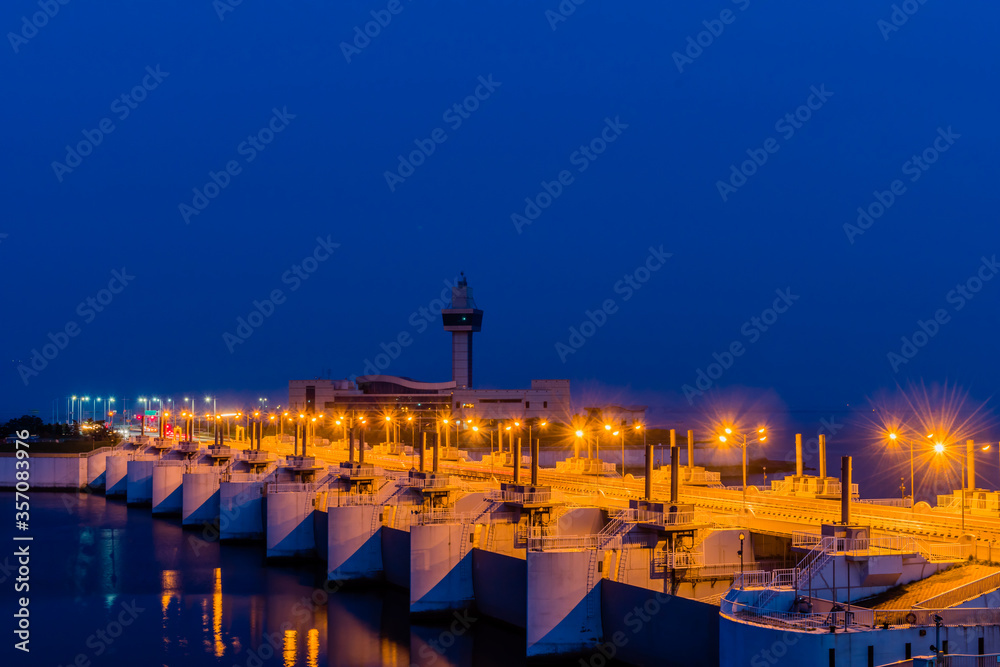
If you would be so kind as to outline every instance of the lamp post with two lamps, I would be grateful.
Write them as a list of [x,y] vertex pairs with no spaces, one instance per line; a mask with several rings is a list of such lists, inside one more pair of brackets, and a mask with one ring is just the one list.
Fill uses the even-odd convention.
[[[737,442],[742,450],[742,507],[744,514],[746,510],[747,470],[747,451],[748,443],[753,442],[763,443],[766,439],[766,428],[762,427],[754,431],[737,434],[733,437],[740,438]],[[733,430],[727,426],[724,430],[726,435],[719,435],[720,442],[724,443],[728,442],[728,436],[733,436]]]

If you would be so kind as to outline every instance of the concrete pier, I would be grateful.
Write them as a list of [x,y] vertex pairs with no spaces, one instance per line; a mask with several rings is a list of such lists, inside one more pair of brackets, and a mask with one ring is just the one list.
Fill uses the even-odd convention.
[[475,527],[463,522],[429,523],[412,526],[410,532],[410,614],[431,613],[441,613],[468,608],[473,602],[471,542]]
[[315,492],[312,484],[290,483],[269,485],[265,499],[266,523],[266,558],[314,557],[316,553],[316,545],[313,518]]
[[153,469],[157,461],[156,456],[149,454],[136,454],[133,459],[127,462],[126,467],[127,472],[126,497],[128,504],[151,504],[152,498]]
[[382,555],[382,507],[372,504],[358,504],[354,505],[329,506],[327,518],[328,523],[327,546],[328,578],[332,580],[349,581],[374,581],[382,579],[384,575]]
[[483,523],[489,523],[488,509],[493,505],[484,500],[484,493],[468,493],[460,495],[455,494],[453,503],[448,509],[424,511],[417,517],[418,521],[410,529],[410,614],[438,614],[465,609],[471,606],[474,599],[472,580],[472,550],[478,537],[483,533]]
[[566,655],[592,650],[598,645],[603,634],[600,613],[600,574],[596,569],[603,561],[596,550],[569,550],[565,551],[529,551],[527,555],[526,640],[528,657]]
[[125,497],[127,494],[127,466],[131,456],[129,452],[121,451],[114,451],[106,458],[105,487],[105,495],[108,497]]
[[219,520],[220,540],[263,540],[265,536],[264,527],[264,481],[222,481],[220,485],[219,495],[220,501],[220,515]]
[[213,466],[199,465],[194,465],[183,475],[182,490],[182,525],[212,524],[220,519],[220,480],[221,468]]
[[111,448],[101,448],[101,450],[86,455],[86,486],[92,488],[104,488],[106,481],[106,464],[108,456],[112,453]]
[[181,515],[183,507],[183,492],[182,488],[183,476],[187,466],[186,461],[176,460],[158,461],[152,470],[152,514],[157,515]]

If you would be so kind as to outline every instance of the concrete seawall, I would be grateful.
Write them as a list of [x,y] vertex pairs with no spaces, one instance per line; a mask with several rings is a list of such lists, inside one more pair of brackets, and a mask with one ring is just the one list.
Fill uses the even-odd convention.
[[[104,487],[106,458],[111,448],[102,448],[91,452],[76,454],[61,454],[51,453],[32,455],[27,459],[29,476],[28,482],[31,488],[48,489],[80,489],[89,486]],[[0,454],[0,489],[15,489],[17,482],[16,473],[24,470],[16,467],[18,460],[13,452]]]

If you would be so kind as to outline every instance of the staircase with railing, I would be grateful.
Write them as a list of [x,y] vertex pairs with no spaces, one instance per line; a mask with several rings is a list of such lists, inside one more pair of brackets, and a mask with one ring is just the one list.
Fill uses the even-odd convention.
[[632,510],[622,510],[617,514],[597,533],[595,543],[596,549],[601,550],[612,548],[622,548],[622,538],[631,528],[629,521],[632,517]]
[[[798,567],[798,588],[805,588],[809,587],[814,578],[833,560],[835,551],[834,538],[826,538],[818,543],[806,556],[800,563]],[[771,595],[767,597],[767,601],[773,596],[774,590]]]

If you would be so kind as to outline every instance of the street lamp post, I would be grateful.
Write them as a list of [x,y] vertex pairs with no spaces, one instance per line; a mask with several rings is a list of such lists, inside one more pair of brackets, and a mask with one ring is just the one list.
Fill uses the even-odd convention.
[[[740,446],[742,450],[742,509],[745,514],[746,508],[747,472],[747,455],[748,437],[752,432],[737,434],[741,439]],[[757,435],[754,439],[758,442],[766,441],[765,428],[762,427],[756,430]],[[724,443],[728,441],[726,435],[720,435],[719,440]],[[734,432],[728,427],[724,429],[726,434],[730,435]],[[752,438],[749,442],[753,442]]]
[[743,583],[744,563],[744,545],[745,535],[742,531],[739,535],[740,544],[740,548],[738,554],[740,557],[740,565],[741,587]]

